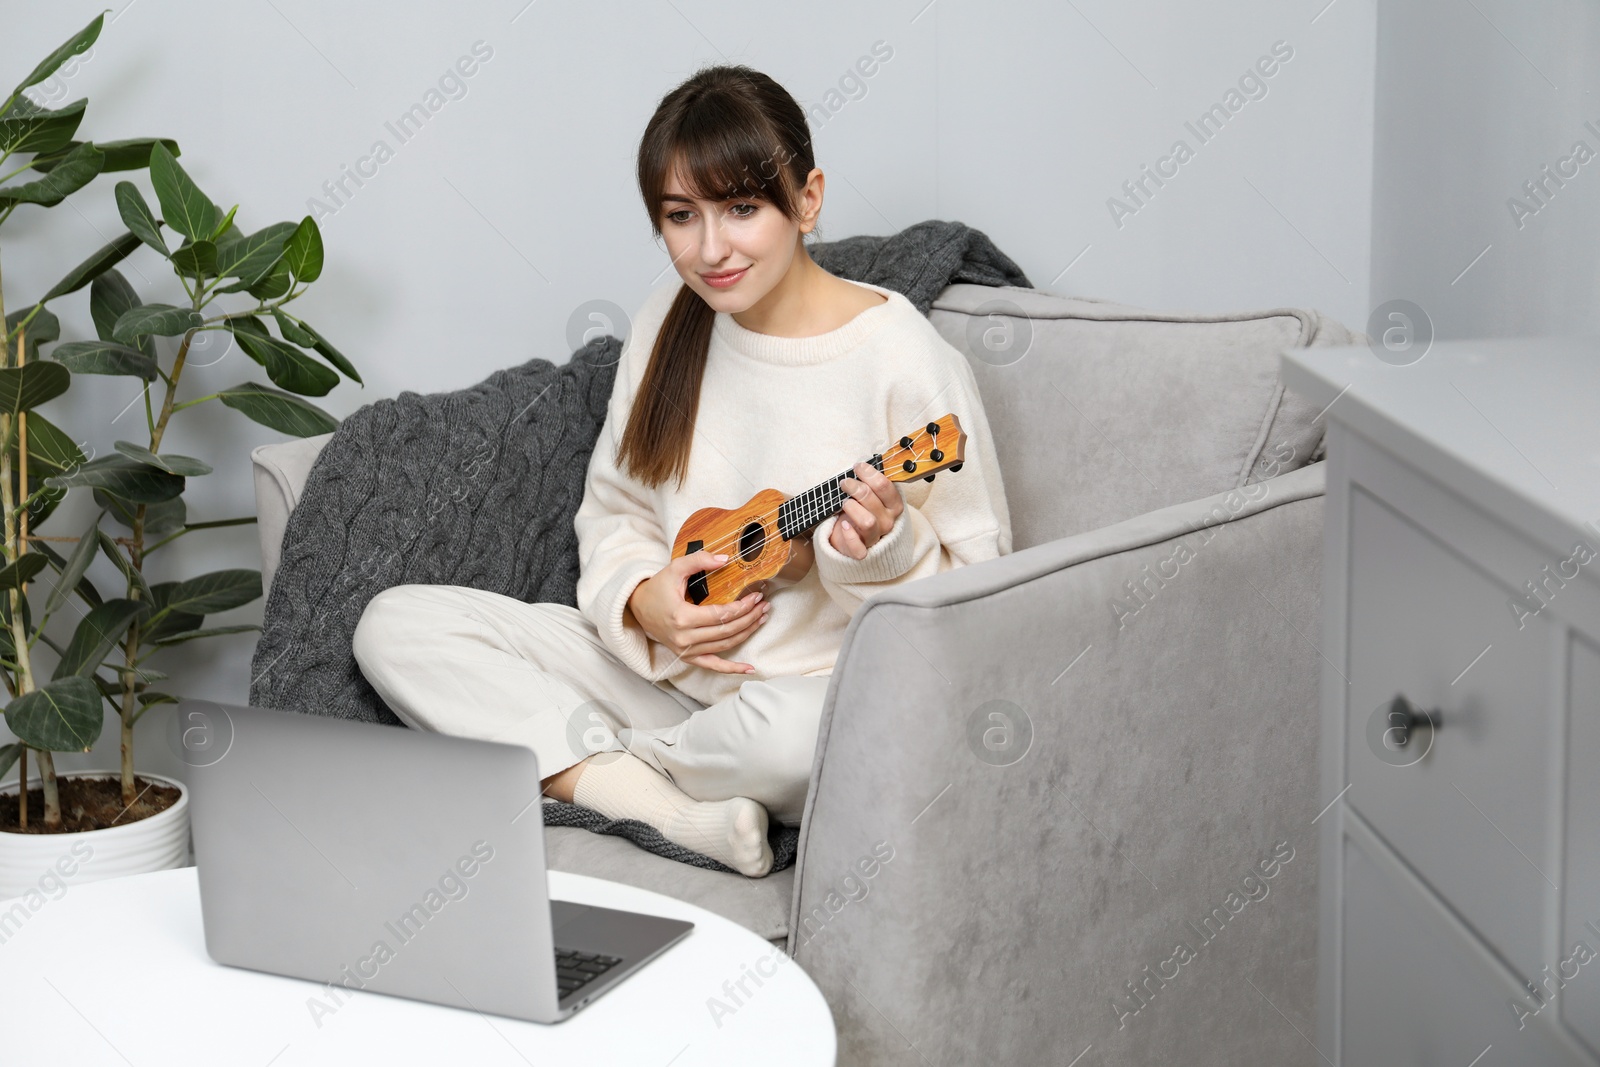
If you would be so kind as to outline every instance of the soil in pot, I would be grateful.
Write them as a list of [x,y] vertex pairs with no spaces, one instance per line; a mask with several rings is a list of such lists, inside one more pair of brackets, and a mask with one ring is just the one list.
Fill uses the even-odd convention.
[[19,829],[16,793],[0,795],[0,832],[34,834],[79,832],[126,825],[160,813],[175,804],[182,794],[178,788],[135,775],[135,788],[140,793],[132,807],[122,803],[120,779],[113,777],[58,777],[58,785],[62,814],[61,827],[47,831],[43,824],[44,801],[42,787],[30,788],[28,796],[29,826]]

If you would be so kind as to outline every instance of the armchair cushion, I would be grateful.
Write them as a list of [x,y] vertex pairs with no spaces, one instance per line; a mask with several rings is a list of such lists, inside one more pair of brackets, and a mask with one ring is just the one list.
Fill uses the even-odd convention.
[[1278,378],[1278,354],[1286,348],[1357,343],[1359,336],[1314,310],[1287,308],[1219,314],[1153,310],[1030,289],[959,284],[947,287],[933,305],[929,321],[971,360],[1004,472],[1015,550],[1103,527],[1171,505],[1211,495],[1303,467],[1317,454],[1323,427],[1316,407],[1284,389]]

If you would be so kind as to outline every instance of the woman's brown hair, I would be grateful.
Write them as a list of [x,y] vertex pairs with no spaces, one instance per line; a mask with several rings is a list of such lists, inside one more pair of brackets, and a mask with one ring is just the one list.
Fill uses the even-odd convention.
[[[674,166],[692,198],[717,201],[752,200],[769,204],[793,221],[800,221],[800,193],[814,164],[809,129],[803,109],[784,88],[766,75],[740,64],[705,67],[662,98],[643,135],[638,153],[638,183],[655,235],[661,236],[666,212],[663,196]],[[618,467],[652,488],[675,476],[680,487],[686,472],[715,311],[687,284],[680,289],[659,330],[619,445]]]

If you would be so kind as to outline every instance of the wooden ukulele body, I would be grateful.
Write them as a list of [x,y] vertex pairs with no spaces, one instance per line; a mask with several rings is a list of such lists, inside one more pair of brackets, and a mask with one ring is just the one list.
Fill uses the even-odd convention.
[[757,583],[775,577],[790,560],[794,551],[794,542],[783,538],[778,529],[779,506],[788,498],[777,489],[768,488],[759,492],[743,505],[734,509],[707,507],[694,512],[683,524],[674,542],[672,556],[676,558],[704,549],[728,555],[728,561],[718,569],[700,573],[691,579],[685,597],[692,603],[730,603],[749,592]]

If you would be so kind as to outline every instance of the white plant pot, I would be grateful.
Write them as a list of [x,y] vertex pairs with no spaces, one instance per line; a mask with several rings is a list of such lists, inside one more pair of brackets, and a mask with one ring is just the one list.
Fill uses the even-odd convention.
[[[0,900],[18,897],[54,899],[72,885],[109,878],[189,866],[189,794],[181,782],[162,776],[140,772],[138,777],[180,789],[180,797],[171,807],[153,816],[132,823],[88,831],[50,834],[0,833]],[[64,778],[120,777],[120,771],[81,771],[64,774]],[[13,796],[18,789],[15,782],[0,790],[0,795]],[[35,818],[42,818],[42,812],[29,812]]]

